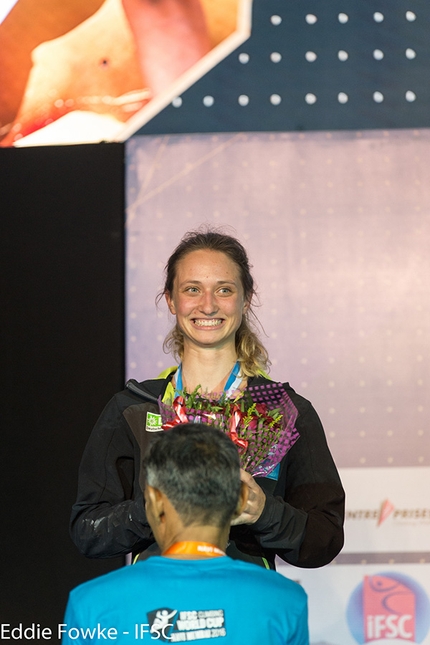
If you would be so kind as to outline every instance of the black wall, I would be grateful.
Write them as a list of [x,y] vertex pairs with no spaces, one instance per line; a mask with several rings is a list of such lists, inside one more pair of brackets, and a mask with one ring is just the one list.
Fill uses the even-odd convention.
[[108,399],[123,386],[123,322],[124,264],[123,237],[124,147],[121,143],[96,145],[11,149],[0,149],[1,275],[2,364],[1,479],[1,622],[13,625],[37,623],[54,629],[62,619],[69,590],[77,584],[122,564],[122,560],[92,561],[79,555],[68,534],[68,520],[76,492],[78,464],[89,432]]

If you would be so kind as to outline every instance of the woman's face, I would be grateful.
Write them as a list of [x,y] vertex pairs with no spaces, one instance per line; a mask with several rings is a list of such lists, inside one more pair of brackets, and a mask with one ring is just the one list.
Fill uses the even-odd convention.
[[235,343],[235,335],[241,323],[243,315],[249,306],[245,299],[238,266],[223,252],[210,250],[197,250],[189,253],[177,263],[173,292],[165,295],[171,313],[176,316],[177,323],[184,335],[184,349],[190,346],[197,346],[205,348],[222,348]]

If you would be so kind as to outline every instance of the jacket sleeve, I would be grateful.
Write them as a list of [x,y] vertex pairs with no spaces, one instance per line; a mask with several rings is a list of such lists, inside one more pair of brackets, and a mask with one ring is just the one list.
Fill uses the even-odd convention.
[[301,567],[310,568],[323,566],[333,560],[342,548],[344,539],[343,530],[345,496],[337,470],[329,450],[322,425],[318,416],[310,403],[293,392],[292,399],[300,412],[296,424],[300,437],[283,460],[279,479],[273,493],[269,492],[264,480],[258,480],[266,494],[266,503],[262,514],[258,520],[251,528],[264,549],[269,549],[288,563]]
[[144,549],[154,541],[151,530],[146,520],[143,497],[138,481],[140,462],[140,449],[118,405],[118,398],[114,397],[105,408],[90,436],[82,458],[79,471],[77,500],[73,507],[70,526],[71,537],[81,554],[93,558],[106,558],[125,554],[133,550]]

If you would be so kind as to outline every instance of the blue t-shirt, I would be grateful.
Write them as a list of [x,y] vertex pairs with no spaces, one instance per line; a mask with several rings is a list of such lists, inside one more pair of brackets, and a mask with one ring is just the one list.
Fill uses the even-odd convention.
[[308,645],[307,596],[301,586],[273,571],[265,570],[255,565],[225,557],[185,560],[154,556],[144,561],[122,568],[78,586],[71,592],[63,624],[57,627],[63,644],[113,643],[130,644],[201,642],[216,639],[219,645]]

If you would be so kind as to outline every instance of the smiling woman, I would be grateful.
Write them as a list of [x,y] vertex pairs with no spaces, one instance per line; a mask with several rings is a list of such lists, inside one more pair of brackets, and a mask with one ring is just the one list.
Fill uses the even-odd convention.
[[[242,375],[247,376],[255,376],[267,368],[269,361],[267,353],[258,336],[252,323],[253,316],[252,301],[255,295],[254,281],[250,269],[250,265],[245,249],[235,238],[212,231],[186,234],[171,256],[166,266],[166,277],[164,289],[160,297],[165,296],[170,310],[176,317],[176,325],[165,341],[165,349],[180,360],[184,360],[186,342],[183,325],[176,311],[175,298],[178,303],[182,294],[190,294],[190,306],[194,305],[195,312],[190,315],[193,328],[205,326],[224,325],[230,329],[235,326],[234,333],[227,338],[223,335],[222,352],[216,352],[200,354],[205,362],[216,355],[217,359],[206,371],[208,377],[215,368],[218,373],[222,371],[219,361],[232,365],[239,359]],[[199,369],[197,385],[201,386],[203,391],[217,392],[222,390],[212,388],[202,382],[204,375]]]
[[246,300],[236,264],[222,252],[204,249],[191,252],[178,262],[172,291],[166,291],[165,295],[170,312],[176,316],[177,330],[182,337],[182,362],[183,384],[190,392],[200,385],[203,392],[222,392],[228,376],[237,360],[235,342],[236,335],[249,304]]
[[[184,411],[184,401],[198,391],[199,405],[207,404],[213,414],[192,412],[196,421],[204,418],[226,429],[231,439],[243,450],[258,436],[251,436],[245,441],[237,438],[238,427],[247,420],[249,430],[259,417],[261,436],[271,434],[276,418],[284,429],[289,426],[295,438],[287,447],[281,433],[262,458],[271,459],[271,467],[257,477],[242,469],[241,478],[248,490],[248,501],[242,513],[232,524],[227,555],[274,569],[276,555],[296,566],[317,567],[328,563],[338,554],[343,542],[344,493],[318,417],[310,403],[295,393],[288,383],[274,385],[267,376],[268,355],[251,322],[254,284],[246,251],[236,238],[211,230],[187,233],[167,262],[165,286],[158,300],[164,296],[170,311],[176,318],[176,324],[166,339],[164,346],[179,359],[179,365],[166,371],[156,379],[139,383],[132,381],[106,407],[91,435],[81,463],[78,499],[72,510],[71,534],[80,551],[90,557],[108,557],[133,551],[145,558],[155,552],[154,539],[146,519],[142,492],[145,483],[140,465],[142,457],[158,433],[172,427],[172,423],[162,425],[160,413],[170,405],[178,414],[173,424],[189,420]],[[282,415],[278,409],[266,409],[260,399],[242,411],[237,403],[273,390],[275,388],[282,403]],[[219,410],[232,412],[230,417],[219,419]]]

